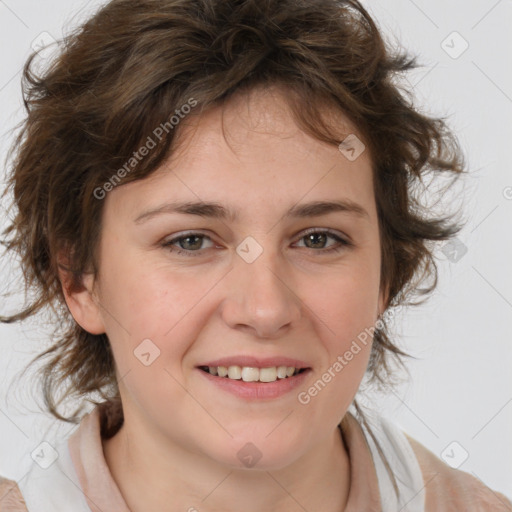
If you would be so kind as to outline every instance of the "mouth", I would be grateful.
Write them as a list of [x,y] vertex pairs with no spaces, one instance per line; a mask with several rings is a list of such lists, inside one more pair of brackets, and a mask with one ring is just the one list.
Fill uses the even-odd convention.
[[198,368],[204,372],[219,378],[237,381],[250,382],[269,383],[292,378],[309,370],[309,368],[302,367],[300,368],[292,366],[275,366],[265,367],[245,366],[231,365],[229,366],[199,366]]
[[[256,402],[268,403],[268,401],[293,396],[292,391],[303,387],[308,377],[314,370],[310,367],[299,367],[300,362],[295,362],[296,366],[269,366],[269,362],[259,366],[224,365],[210,364],[196,367],[199,375],[204,376],[205,382],[240,399]],[[255,364],[246,362],[245,364]]]

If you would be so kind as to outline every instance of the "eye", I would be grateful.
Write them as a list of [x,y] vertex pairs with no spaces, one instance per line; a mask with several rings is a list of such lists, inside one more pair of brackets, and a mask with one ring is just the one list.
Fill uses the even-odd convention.
[[[190,232],[178,237],[163,242],[162,247],[167,248],[172,252],[182,255],[191,256],[200,255],[195,253],[199,253],[204,240],[212,241],[209,237],[203,234],[194,232]],[[178,247],[174,246],[178,243]]]
[[[320,249],[317,252],[327,253],[332,252],[337,252],[342,250],[346,247],[354,245],[352,243],[329,230],[322,230],[313,228],[306,231],[300,239],[306,241],[306,244],[312,244],[310,245],[306,245],[307,248],[316,249]],[[326,248],[323,247],[329,238],[333,239],[338,243],[333,246]]]
[[[325,229],[323,230],[313,228],[306,231],[299,240],[307,242],[305,247],[323,253],[338,252],[345,248],[353,245],[351,242],[341,237],[337,234]],[[160,245],[173,253],[192,257],[201,255],[204,241],[207,240],[212,244],[208,248],[212,248],[214,245],[210,237],[198,232],[190,232],[177,237],[165,241]],[[325,248],[325,244],[327,243],[329,238],[337,242],[333,246]]]

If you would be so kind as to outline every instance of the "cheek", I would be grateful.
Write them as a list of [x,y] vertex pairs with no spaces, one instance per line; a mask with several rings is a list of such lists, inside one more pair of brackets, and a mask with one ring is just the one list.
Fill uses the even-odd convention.
[[340,287],[332,286],[321,296],[324,304],[324,315],[321,315],[323,322],[321,328],[324,333],[321,337],[327,356],[319,375],[312,388],[305,390],[304,400],[314,399],[325,404],[331,404],[336,409],[343,412],[347,409],[357,393],[367,368],[371,351],[376,317],[375,312],[377,305],[377,288],[372,294],[365,284],[353,279],[346,279],[339,282]]
[[139,264],[131,264],[128,258],[123,261],[123,265],[112,266],[110,274],[106,274],[103,284],[105,307],[105,325],[113,352],[120,388],[125,388],[129,396],[144,410],[149,402],[157,406],[172,399],[179,402],[183,397],[183,377],[181,362],[189,347],[190,340],[194,338],[196,328],[200,323],[191,324],[189,317],[193,318],[193,305],[198,303],[207,290],[197,289],[191,281],[183,276],[168,276],[160,269],[149,269]]
[[355,393],[366,370],[371,350],[375,323],[377,316],[379,288],[379,270],[373,264],[365,267],[363,264],[360,269],[352,268],[351,272],[341,273],[338,279],[325,280],[323,288],[317,291],[311,305],[322,321],[317,324],[324,334],[320,336],[328,355],[324,370],[326,380],[335,384],[331,387],[331,392],[350,400]]
[[190,341],[196,338],[201,327],[201,320],[193,321],[204,306],[204,298],[217,280],[207,276],[174,271],[173,273],[159,265],[150,265],[126,254],[121,258],[120,254],[115,254],[115,248],[108,259],[103,260],[101,283],[101,300],[105,325],[120,375],[135,369],[140,370],[141,361],[137,359],[137,355],[150,353],[150,359],[157,355],[150,367],[154,369],[174,368],[183,357],[189,347]]
[[322,287],[315,292],[314,299],[317,309],[321,312],[319,316],[323,319],[328,327],[333,331],[332,335],[337,340],[345,342],[358,334],[375,323],[378,311],[379,285],[379,273],[369,267],[361,266],[360,270],[354,267],[345,269],[348,270],[340,274],[338,278],[333,277],[324,281]]
[[136,337],[148,337],[159,334],[168,330],[172,327],[174,318],[184,314],[184,305],[189,302],[194,295],[194,287],[188,286],[184,278],[176,273],[172,275],[160,266],[148,263],[148,257],[144,258],[134,251],[130,251],[126,241],[116,244],[114,239],[104,246],[102,255],[101,284],[101,300],[117,324]]

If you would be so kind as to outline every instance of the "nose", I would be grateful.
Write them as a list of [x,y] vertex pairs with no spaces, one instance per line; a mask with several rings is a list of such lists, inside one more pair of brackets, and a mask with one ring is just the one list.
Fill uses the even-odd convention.
[[278,261],[279,256],[269,250],[265,250],[253,263],[248,263],[239,256],[235,256],[234,270],[227,275],[226,292],[222,307],[222,317],[224,321],[230,328],[245,331],[249,334],[262,338],[276,338],[281,336],[288,330],[297,324],[301,317],[302,302],[294,288],[294,283],[281,260]]

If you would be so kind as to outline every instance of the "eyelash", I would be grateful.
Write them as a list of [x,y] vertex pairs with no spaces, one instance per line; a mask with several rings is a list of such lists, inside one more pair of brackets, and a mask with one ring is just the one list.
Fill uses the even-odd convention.
[[[327,229],[320,230],[313,228],[306,231],[298,240],[302,240],[311,234],[326,234],[337,241],[341,245],[335,246],[325,249],[311,249],[311,250],[324,253],[337,253],[347,247],[353,246],[352,243]],[[201,249],[193,251],[189,250],[174,248],[173,245],[180,241],[193,236],[203,239],[212,240],[208,236],[198,232],[190,232],[162,243],[162,247],[169,249],[170,252],[191,257],[199,256],[201,253]]]

